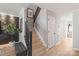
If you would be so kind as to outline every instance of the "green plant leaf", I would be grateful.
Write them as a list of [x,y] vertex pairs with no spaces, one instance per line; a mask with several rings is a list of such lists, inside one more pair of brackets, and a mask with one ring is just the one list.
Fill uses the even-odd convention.
[[13,35],[16,33],[18,33],[22,31],[18,28],[17,28],[15,24],[6,24],[8,25],[4,25],[3,28],[5,32],[10,34]]

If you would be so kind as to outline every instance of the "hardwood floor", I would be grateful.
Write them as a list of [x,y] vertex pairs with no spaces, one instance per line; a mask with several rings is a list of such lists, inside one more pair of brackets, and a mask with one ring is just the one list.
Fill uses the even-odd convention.
[[[2,54],[3,56],[14,56],[17,55],[15,54],[15,50],[9,44],[3,44],[3,45],[0,45],[0,49],[2,49],[2,52],[0,52],[0,54]],[[3,53],[2,53],[3,52]]]
[[[72,46],[72,41],[71,40],[73,39],[61,39],[60,43],[56,45],[47,51],[46,48],[45,48],[36,34],[34,30],[32,33],[32,55],[35,56],[79,56],[79,51],[75,51],[73,50],[71,44]],[[4,55],[9,56],[15,56],[15,52],[13,48],[8,44],[3,44],[5,45],[0,45],[0,49],[4,48],[3,49],[4,51]]]
[[75,51],[73,50],[71,44],[72,46],[72,41],[71,40],[73,39],[61,39],[60,43],[56,45],[47,51],[46,49],[42,44],[40,40],[36,34],[34,30],[32,33],[32,55],[35,56],[79,56],[79,51]]

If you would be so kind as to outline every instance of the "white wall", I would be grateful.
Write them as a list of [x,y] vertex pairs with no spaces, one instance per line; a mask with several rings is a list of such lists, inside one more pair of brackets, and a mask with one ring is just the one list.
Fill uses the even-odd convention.
[[48,43],[47,39],[48,40],[47,34],[48,36],[47,31],[47,14],[46,9],[44,9],[42,8],[36,20],[35,25],[36,30],[38,31],[40,36],[41,36],[41,40],[43,43],[46,48],[48,44]]
[[[19,34],[19,41],[21,42],[27,47],[26,45],[24,36],[25,36],[25,21],[26,19],[25,19],[24,10],[25,10],[25,8],[22,8],[19,15],[19,23],[20,23],[20,21],[22,19],[22,32]],[[21,25],[19,24],[19,25]],[[19,27],[20,27],[20,26]]]
[[79,11],[77,11],[73,13],[73,48],[79,49]]
[[[47,16],[48,14],[47,18],[48,17],[47,21],[48,19],[48,48],[52,48],[54,45],[58,43],[59,39],[59,37],[57,31],[57,24],[58,26],[57,22],[56,15],[53,11],[47,10]],[[55,34],[54,35],[54,33],[55,33]]]

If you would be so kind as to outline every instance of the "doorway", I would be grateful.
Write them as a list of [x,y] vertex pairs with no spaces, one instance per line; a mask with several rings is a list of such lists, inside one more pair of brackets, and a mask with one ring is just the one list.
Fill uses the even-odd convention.
[[72,22],[68,22],[70,23],[67,23],[67,35],[66,33],[68,41],[70,42],[70,46],[72,47],[73,43],[73,26]]

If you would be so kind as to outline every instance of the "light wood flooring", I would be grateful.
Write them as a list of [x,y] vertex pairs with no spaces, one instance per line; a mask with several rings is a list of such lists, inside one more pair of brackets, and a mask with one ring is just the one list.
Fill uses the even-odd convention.
[[[0,55],[5,56],[15,56],[15,54],[16,56],[15,51],[13,47],[12,48],[10,44],[2,44],[4,45],[0,45],[0,49],[3,49],[1,50],[0,51]],[[2,51],[2,52],[1,53],[1,51]]]
[[61,39],[59,44],[56,45],[47,51],[46,49],[41,42],[37,35],[35,31],[33,31],[32,34],[32,55],[35,56],[79,56],[79,51],[74,51],[72,48],[72,39]]

